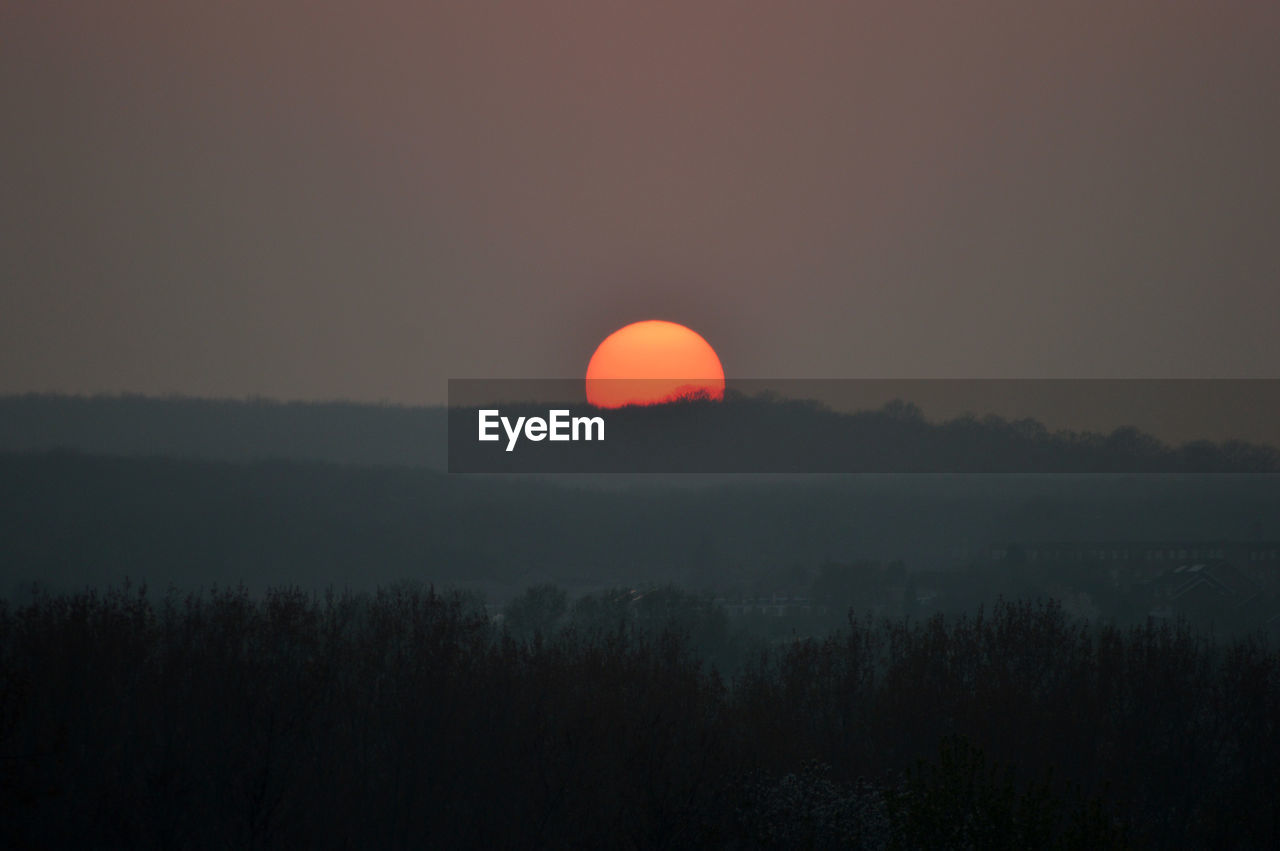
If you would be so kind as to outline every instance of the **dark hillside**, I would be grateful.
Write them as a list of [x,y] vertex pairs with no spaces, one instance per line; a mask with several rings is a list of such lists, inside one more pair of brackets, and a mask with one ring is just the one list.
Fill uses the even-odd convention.
[[0,455],[0,581],[5,589],[33,580],[69,588],[118,582],[126,576],[158,586],[245,582],[255,588],[284,582],[319,588],[332,582],[366,588],[402,578],[515,586],[550,580],[575,586],[674,581],[693,587],[727,587],[798,564],[862,558],[905,559],[913,569],[947,568],[982,546],[1018,540],[1211,540],[1280,537],[1280,480],[1275,477],[1167,476],[865,476],[780,479],[688,488],[653,484],[595,490],[536,480],[457,476],[405,468],[369,468],[286,461],[235,463],[153,458],[117,458],[57,452]]

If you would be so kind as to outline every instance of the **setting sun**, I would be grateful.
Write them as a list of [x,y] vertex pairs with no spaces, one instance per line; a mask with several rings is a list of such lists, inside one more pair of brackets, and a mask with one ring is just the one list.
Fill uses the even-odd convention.
[[614,408],[630,405],[646,405],[667,402],[692,394],[703,394],[713,399],[723,399],[725,380],[720,358],[704,338],[694,331],[680,324],[659,320],[648,320],[630,324],[612,333],[598,346],[589,362],[586,375],[587,402],[597,407]]

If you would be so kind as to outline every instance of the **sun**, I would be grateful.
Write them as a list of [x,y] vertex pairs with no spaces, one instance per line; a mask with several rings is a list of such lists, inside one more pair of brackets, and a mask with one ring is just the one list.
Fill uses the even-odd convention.
[[627,325],[609,335],[599,344],[589,362],[586,374],[586,391],[588,403],[597,407],[616,408],[628,405],[648,405],[669,402],[690,395],[699,395],[718,400],[723,398],[725,382],[723,369],[719,357],[707,341],[695,331],[677,323],[660,320],[646,320]]

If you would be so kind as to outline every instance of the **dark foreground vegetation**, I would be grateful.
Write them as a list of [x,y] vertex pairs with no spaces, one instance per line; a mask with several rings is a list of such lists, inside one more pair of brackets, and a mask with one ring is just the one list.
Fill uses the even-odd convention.
[[943,848],[1278,847],[1280,831],[1280,658],[1259,639],[1220,644],[1181,625],[1121,629],[1072,622],[1053,604],[1003,604],[983,616],[850,624],[828,639],[775,643],[725,673],[701,660],[696,617],[634,619],[604,595],[548,630],[518,605],[500,627],[468,598],[407,586],[363,596],[275,591],[257,601],[242,590],[156,597],[130,588],[0,605],[0,844],[6,847],[790,847]]

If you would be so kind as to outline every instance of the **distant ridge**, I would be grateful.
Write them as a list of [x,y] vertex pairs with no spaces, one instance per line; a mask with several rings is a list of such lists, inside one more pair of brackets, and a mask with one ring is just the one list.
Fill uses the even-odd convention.
[[[493,444],[457,443],[452,469],[492,472],[642,472],[1092,473],[1280,473],[1280,450],[1255,443],[1197,441],[1175,448],[1127,425],[1108,433],[1048,431],[1039,421],[965,417],[933,423],[910,402],[894,401],[877,410],[843,414],[812,401],[754,396],[731,398],[722,403],[695,400],[653,409],[627,409],[610,413],[610,440],[587,447],[543,443],[534,454],[496,452],[498,464],[491,463]],[[345,402],[289,402],[130,395],[78,396],[32,394],[0,397],[0,453],[65,449],[99,455],[231,461],[287,460],[450,470],[449,421],[469,434],[475,423],[469,410]],[[546,412],[513,406],[514,413]],[[665,436],[656,446],[652,435]]]

